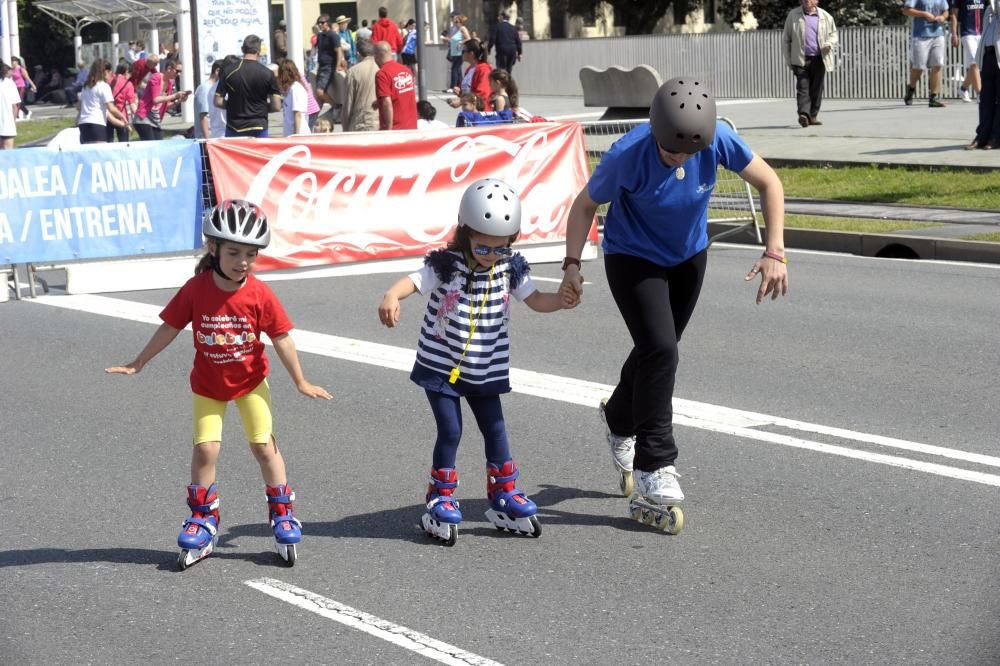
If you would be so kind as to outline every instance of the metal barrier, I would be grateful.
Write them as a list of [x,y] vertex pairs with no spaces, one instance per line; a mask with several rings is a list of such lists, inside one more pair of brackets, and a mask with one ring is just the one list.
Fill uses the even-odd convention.
[[[738,234],[746,233],[754,237],[758,243],[762,243],[755,201],[750,186],[736,174],[722,167],[718,168],[715,187],[709,203],[709,222],[744,222],[739,226],[719,233],[709,238],[710,243]],[[595,121],[581,123],[584,131],[586,153],[591,172],[611,145],[629,131],[648,120]],[[598,226],[602,230],[606,206],[601,206],[598,211]],[[718,118],[731,127],[734,132],[738,132],[733,122],[727,118]]]

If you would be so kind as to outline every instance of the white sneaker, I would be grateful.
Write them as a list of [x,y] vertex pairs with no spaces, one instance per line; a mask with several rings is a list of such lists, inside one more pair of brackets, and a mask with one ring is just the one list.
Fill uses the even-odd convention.
[[647,472],[640,470],[635,470],[633,474],[636,491],[639,495],[656,504],[672,504],[680,502],[685,498],[677,480],[680,476],[673,465],[669,465],[652,472]]
[[614,434],[607,425],[605,413],[607,399],[602,399],[599,405],[599,413],[602,420],[606,426],[606,434],[615,467],[622,472],[631,472],[633,469],[633,463],[635,451],[635,444],[636,440],[634,436],[629,436],[625,437]]
[[972,101],[970,91],[967,89],[961,92],[961,101],[964,103],[971,103]]

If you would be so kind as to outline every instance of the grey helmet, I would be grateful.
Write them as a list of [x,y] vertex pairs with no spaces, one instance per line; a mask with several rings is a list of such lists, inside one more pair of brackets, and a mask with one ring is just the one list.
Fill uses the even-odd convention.
[[652,134],[661,147],[669,152],[693,154],[709,146],[713,142],[716,126],[716,104],[714,98],[703,83],[695,77],[677,77],[668,81],[661,86],[653,98],[650,108],[650,121]]
[[214,207],[204,216],[202,230],[205,237],[217,240],[234,242],[266,249],[270,240],[270,228],[265,214],[262,209],[252,202],[237,199],[235,200],[224,200]]
[[518,195],[508,184],[496,178],[486,178],[477,181],[467,188],[460,202],[458,217],[458,225],[468,227],[480,233],[495,236],[512,236],[520,232],[521,224],[521,203]]

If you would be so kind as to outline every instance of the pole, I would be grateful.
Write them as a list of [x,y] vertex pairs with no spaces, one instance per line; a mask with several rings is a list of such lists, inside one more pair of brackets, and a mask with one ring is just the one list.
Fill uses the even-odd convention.
[[74,66],[79,67],[82,60],[82,38],[81,31],[82,27],[78,21],[76,28],[76,32],[74,38],[74,57],[75,59]]
[[[181,89],[187,91],[194,91],[194,58],[192,45],[191,12],[190,0],[178,0],[178,14],[177,18],[180,59],[183,64],[181,75]],[[194,123],[194,113],[193,109],[194,99],[192,95],[182,104],[182,116],[185,123]]]
[[426,28],[425,9],[423,0],[415,0],[415,5],[416,27],[418,37],[416,41],[417,59],[417,85],[418,99],[422,101],[427,100],[425,81],[426,60],[425,59],[425,48],[423,36]]
[[2,31],[0,31],[0,59],[5,63],[9,63],[11,55],[11,47],[9,35],[9,18],[8,3],[4,0],[0,0],[0,24],[2,24]]
[[21,56],[19,41],[19,23],[17,7],[17,0],[10,0],[8,8],[8,21],[5,25],[5,29],[10,45],[10,51],[12,56]]
[[288,57],[295,63],[299,72],[305,74],[304,47],[302,24],[302,15],[301,0],[285,0],[286,35],[288,48]]
[[155,19],[150,22],[150,32],[149,43],[147,46],[147,54],[155,53],[155,54],[159,55],[160,49],[159,44],[158,23]]

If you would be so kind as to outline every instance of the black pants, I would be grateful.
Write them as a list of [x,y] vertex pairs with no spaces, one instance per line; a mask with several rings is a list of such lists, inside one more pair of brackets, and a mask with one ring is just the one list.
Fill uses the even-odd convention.
[[979,121],[976,132],[976,141],[980,146],[984,145],[989,141],[1000,142],[1000,74],[997,63],[997,53],[995,47],[985,47],[983,54],[983,65],[980,71],[982,84],[979,96]]
[[637,440],[634,467],[643,471],[652,471],[674,463],[678,454],[672,430],[672,399],[678,359],[678,343],[696,305],[703,282],[707,261],[707,250],[676,266],[665,268],[640,258],[623,255],[605,255],[605,266],[609,287],[632,338],[634,346],[622,368],[620,379],[607,405],[605,416],[612,432],[621,436],[635,436]]
[[157,140],[162,140],[163,138],[162,128],[146,124],[137,123],[133,126],[142,141]]
[[797,66],[791,66],[796,80],[796,94],[798,113],[807,115],[811,118],[815,118],[819,112],[821,104],[826,70],[821,56],[807,57],[805,67]]
[[110,143],[114,142],[116,136],[118,141],[124,143],[129,141],[129,127],[119,127],[109,124],[107,126],[107,142]]
[[497,69],[504,69],[510,74],[514,65],[517,61],[517,51],[497,51],[496,53],[496,63]]

